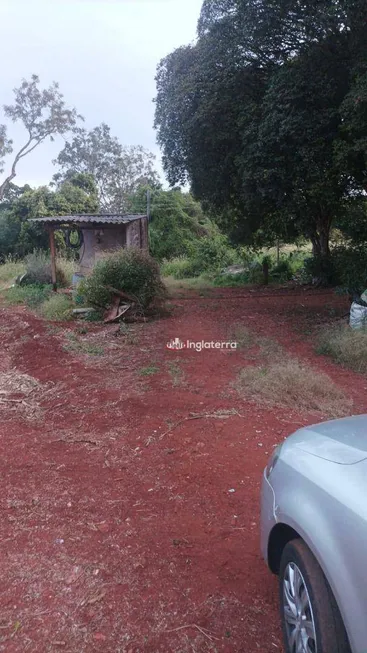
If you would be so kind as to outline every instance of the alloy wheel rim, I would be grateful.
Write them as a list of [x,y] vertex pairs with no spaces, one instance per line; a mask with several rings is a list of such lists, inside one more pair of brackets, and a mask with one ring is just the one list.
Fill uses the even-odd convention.
[[317,647],[316,632],[312,606],[306,584],[301,572],[296,563],[292,562],[287,565],[285,570],[283,582],[283,611],[286,631],[289,649],[290,653],[317,653]]

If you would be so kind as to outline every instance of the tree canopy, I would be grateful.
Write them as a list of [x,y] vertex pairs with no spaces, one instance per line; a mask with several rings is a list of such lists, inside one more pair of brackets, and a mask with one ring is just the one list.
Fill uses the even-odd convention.
[[6,200],[0,207],[0,259],[8,255],[23,255],[35,249],[48,247],[48,235],[43,225],[33,224],[27,220],[40,217],[50,217],[54,215],[65,215],[85,213],[95,213],[98,209],[98,199],[97,192],[92,176],[79,174],[61,184],[55,191],[46,186],[42,186],[36,189],[32,189],[28,186],[20,187],[11,187]]
[[[0,203],[8,186],[16,176],[18,163],[47,139],[54,140],[55,135],[63,135],[75,129],[78,122],[82,117],[73,109],[67,107],[62,94],[59,90],[59,85],[55,82],[47,89],[40,89],[40,80],[37,75],[33,75],[29,81],[23,79],[20,87],[14,89],[15,100],[13,105],[4,105],[4,116],[14,122],[21,122],[27,134],[24,145],[15,154],[11,162],[9,171],[0,183]],[[4,172],[5,157],[13,153],[13,142],[8,136],[8,130],[6,125],[0,123],[0,174]]]
[[129,197],[142,186],[147,185],[155,186],[159,185],[159,179],[154,167],[155,156],[140,146],[122,146],[116,137],[112,137],[110,128],[107,124],[103,123],[89,131],[80,127],[71,142],[67,142],[54,163],[60,168],[60,172],[55,175],[55,181],[65,180],[76,173],[87,173],[92,175],[97,185],[99,200],[100,210],[108,213],[119,212],[125,213],[129,210]]
[[348,199],[361,193],[367,182],[366,140],[367,136],[367,69],[366,6],[363,0],[311,0],[306,3],[299,0],[204,0],[198,28],[198,39],[195,45],[179,48],[160,62],[157,73],[156,126],[163,153],[163,162],[170,184],[190,183],[195,196],[211,209],[228,231],[240,241],[253,240],[260,233],[292,239],[301,234],[312,239],[315,254],[327,255],[330,228]]

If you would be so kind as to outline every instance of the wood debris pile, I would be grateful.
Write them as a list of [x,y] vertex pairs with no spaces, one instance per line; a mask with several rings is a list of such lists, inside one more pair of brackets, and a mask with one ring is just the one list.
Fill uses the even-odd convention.
[[139,322],[144,322],[147,320],[144,316],[142,307],[136,298],[122,291],[121,291],[109,286],[107,288],[112,292],[112,299],[111,306],[105,311],[104,318],[104,323],[107,324],[117,322],[122,319],[126,319],[130,321]]
[[45,392],[45,386],[32,376],[18,372],[17,370],[12,370],[0,373],[0,408],[7,411],[16,412],[28,418],[38,418],[41,409],[40,404]]

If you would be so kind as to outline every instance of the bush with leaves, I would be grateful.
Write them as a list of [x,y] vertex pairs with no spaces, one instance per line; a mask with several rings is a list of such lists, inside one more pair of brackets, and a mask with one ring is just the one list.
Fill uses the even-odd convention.
[[351,294],[361,294],[367,287],[367,251],[365,246],[348,247],[342,246],[335,248],[332,252],[331,259],[333,274],[333,280],[335,284],[340,286]]
[[303,280],[307,283],[316,282],[322,285],[338,285],[338,281],[335,270],[333,257],[331,255],[328,257],[310,257],[305,259],[303,271]]
[[335,247],[328,258],[320,258],[314,257],[306,259],[304,265],[304,280],[310,282],[315,280],[335,287],[338,286],[343,290],[351,295],[362,293],[367,287],[367,251],[365,247],[361,245],[359,246],[343,246]]
[[202,271],[218,271],[233,264],[240,262],[239,256],[235,250],[230,245],[227,237],[219,233],[218,233],[210,237],[204,238],[198,241],[195,250],[193,261],[197,263],[198,267],[200,266]]
[[39,310],[42,316],[48,320],[54,321],[58,321],[69,320],[72,318],[72,303],[70,299],[63,294],[53,293],[42,303]]
[[209,235],[217,228],[204,213],[200,204],[196,202],[190,193],[182,192],[180,188],[175,188],[171,190],[164,190],[147,186],[141,186],[130,198],[129,213],[145,214],[147,206],[147,190],[151,196],[149,233],[150,241],[150,251],[153,257],[159,261],[170,260],[174,258],[190,256],[197,240]]
[[177,257],[190,255],[197,241],[209,234],[214,227],[203,215],[200,205],[194,201],[190,195],[176,191],[157,191],[153,193],[152,200],[150,231],[150,251],[155,258],[160,261]]
[[177,279],[184,279],[196,277],[202,273],[201,266],[194,261],[186,257],[177,257],[168,261],[164,261],[161,267],[161,271],[163,276],[167,277],[171,276]]
[[241,256],[237,251],[231,247],[227,237],[217,231],[211,235],[198,239],[195,243],[191,245],[191,255],[187,256],[177,257],[169,261],[163,262],[162,271],[165,276],[173,276],[177,279],[197,277],[203,274],[217,274],[226,267],[235,264],[241,263]]
[[110,306],[113,295],[113,289],[124,292],[135,298],[142,308],[147,308],[155,300],[162,300],[165,296],[165,287],[161,280],[159,267],[157,263],[147,252],[133,248],[118,250],[106,256],[96,264],[91,275],[80,283],[80,292],[88,303],[101,308]]
[[52,287],[48,285],[32,284],[34,285],[18,286],[14,286],[8,290],[5,296],[5,302],[9,305],[17,305],[26,304],[28,307],[33,309],[38,307],[51,297],[52,293]]
[[287,259],[281,259],[279,263],[274,266],[271,271],[271,275],[272,279],[277,281],[284,282],[292,279],[293,275],[293,269],[292,265],[291,260]]

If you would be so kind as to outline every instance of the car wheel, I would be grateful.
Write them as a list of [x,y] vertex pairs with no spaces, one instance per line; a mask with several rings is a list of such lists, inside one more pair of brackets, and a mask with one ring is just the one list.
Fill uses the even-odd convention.
[[347,636],[340,613],[330,587],[316,559],[305,543],[300,539],[295,539],[285,546],[280,563],[279,586],[281,616],[283,633],[286,653],[351,653]]

